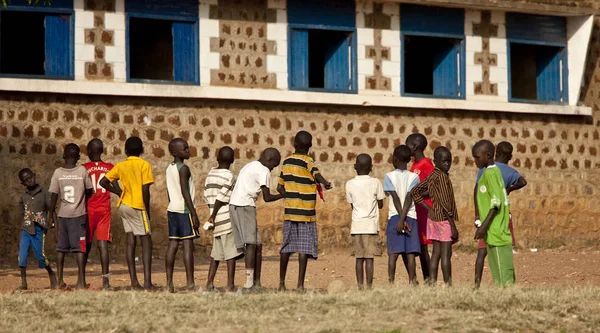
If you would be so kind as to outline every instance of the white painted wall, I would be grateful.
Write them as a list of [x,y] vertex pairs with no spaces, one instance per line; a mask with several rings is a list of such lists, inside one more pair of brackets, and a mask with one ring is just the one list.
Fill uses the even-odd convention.
[[586,65],[586,60],[593,27],[594,15],[587,15],[585,16],[577,16],[567,17],[568,51],[568,62],[569,74],[568,78],[569,92],[569,105],[577,105],[581,96],[581,89],[584,84],[584,76]]
[[267,55],[267,72],[276,74],[277,82],[277,89],[286,90],[288,89],[288,35],[287,12],[287,2],[284,0],[268,0],[268,8],[277,10],[277,19],[276,23],[267,23],[267,40],[276,42],[276,49],[277,51],[275,55]]

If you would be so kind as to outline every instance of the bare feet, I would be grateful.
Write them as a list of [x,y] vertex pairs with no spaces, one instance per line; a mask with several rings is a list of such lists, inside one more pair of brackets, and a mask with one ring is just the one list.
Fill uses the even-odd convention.
[[146,291],[151,291],[149,292],[156,291],[160,290],[160,288],[153,284],[145,284],[143,289]]
[[144,290],[144,289],[139,283],[136,283],[132,284],[130,288],[132,289],[130,290]]
[[22,285],[14,289],[15,293],[17,291],[23,291],[28,289],[28,288],[27,284],[22,284]]
[[171,283],[170,285],[169,283],[165,289],[168,293],[175,293],[175,288],[173,284]]
[[53,271],[52,273],[49,273],[50,284],[50,288],[53,290],[57,288],[58,284],[57,280],[56,275]]
[[284,283],[280,283],[280,285],[278,291],[281,292],[285,292],[287,291],[286,287]]

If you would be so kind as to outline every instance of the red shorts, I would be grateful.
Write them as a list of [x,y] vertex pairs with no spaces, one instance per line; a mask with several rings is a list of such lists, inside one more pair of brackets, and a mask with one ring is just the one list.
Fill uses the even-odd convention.
[[427,227],[428,229],[427,222],[427,216],[425,216],[424,220],[423,218],[417,219],[418,229],[420,244],[423,245],[428,245],[433,244],[431,240],[427,238]]
[[[511,215],[509,218],[509,229],[511,233],[512,241],[512,245],[514,248],[515,244],[515,240],[513,228],[512,217]],[[483,249],[486,248],[486,244],[483,238],[481,239],[479,239],[479,249]]]
[[91,243],[95,232],[96,236],[96,241],[107,241],[112,242],[111,227],[111,211],[104,212],[100,212],[88,211],[88,219],[87,242]]

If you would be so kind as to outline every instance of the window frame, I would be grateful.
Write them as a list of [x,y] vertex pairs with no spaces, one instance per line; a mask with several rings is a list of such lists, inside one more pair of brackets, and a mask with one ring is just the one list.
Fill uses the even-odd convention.
[[[4,8],[0,8],[0,14],[7,11],[18,12],[31,12],[44,13],[56,15],[70,15],[69,22],[69,66],[68,70],[69,74],[64,76],[49,75],[29,74],[1,73],[0,71],[0,78],[36,79],[53,80],[75,80],[75,46],[74,48],[75,40],[75,12],[74,8],[67,9],[65,8],[54,8],[42,5],[38,6],[28,6],[11,4]],[[0,30],[0,38],[2,33]],[[46,28],[44,27],[44,33]]]
[[[137,13],[126,13],[126,82],[131,83],[153,84],[174,85],[184,85],[188,86],[193,85],[200,85],[200,75],[199,70],[200,66],[199,43],[199,19],[196,17],[192,17],[172,15],[161,15]],[[194,23],[194,32],[195,36],[194,41],[194,49],[195,53],[194,62],[195,79],[192,81],[182,82],[184,81],[166,80],[142,79],[131,78],[130,71],[131,68],[129,64],[131,59],[130,44],[130,18],[150,19],[177,22],[183,22]],[[175,67],[175,62],[173,65],[173,72]]]
[[[314,92],[331,93],[354,94],[358,94],[358,73],[357,50],[357,31],[356,27],[352,28],[344,26],[321,25],[307,24],[288,24],[287,38],[288,40],[288,86],[290,91],[301,91]],[[293,53],[292,46],[292,30],[324,30],[331,31],[348,32],[352,33],[351,42],[352,42],[350,55],[349,56],[349,78],[351,86],[351,89],[345,90],[326,88],[296,87],[293,86],[293,79],[294,71],[291,65]]]

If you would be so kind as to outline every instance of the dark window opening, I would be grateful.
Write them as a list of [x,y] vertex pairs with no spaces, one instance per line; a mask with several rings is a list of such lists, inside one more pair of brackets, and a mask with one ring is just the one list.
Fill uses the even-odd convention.
[[511,43],[510,48],[511,98],[532,100],[555,101],[561,101],[562,95],[562,90],[561,55],[563,48],[559,47]]
[[349,89],[350,67],[349,69],[350,54],[349,43],[350,33],[341,31],[315,30],[310,30],[308,34],[308,88],[314,88]]
[[129,50],[130,54],[129,58],[130,74],[131,79],[163,80],[170,81],[174,80],[173,65],[173,37],[172,28],[173,22],[167,20],[145,19],[131,17],[129,23]]
[[411,94],[433,95],[440,96],[452,96],[456,97],[460,95],[459,72],[459,51],[460,39],[420,36],[404,36],[404,92]]
[[2,11],[0,14],[0,36],[0,73],[5,74],[38,75],[45,75],[45,28],[44,24],[45,18],[45,13],[29,12],[7,11]]

